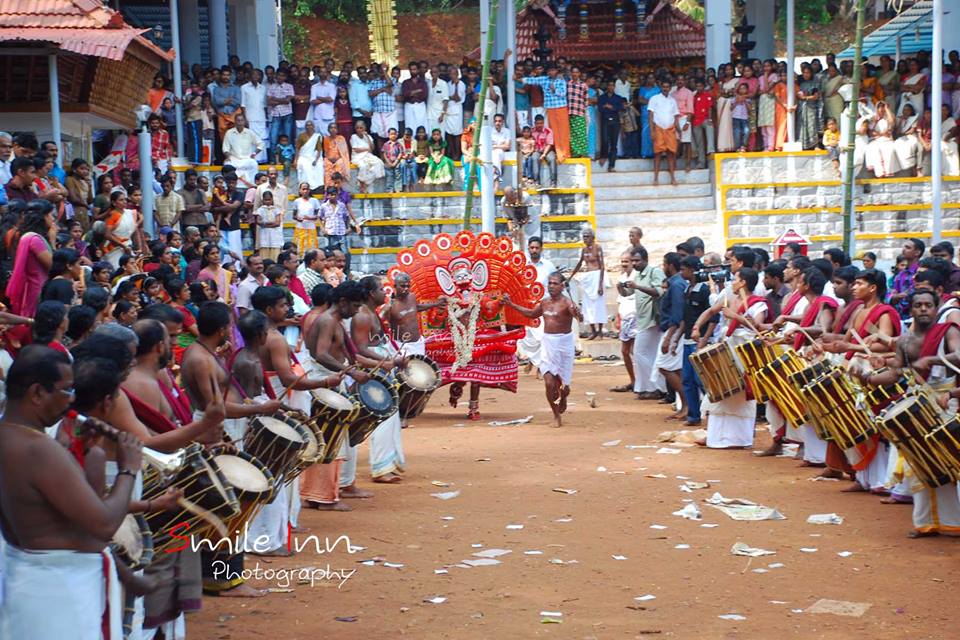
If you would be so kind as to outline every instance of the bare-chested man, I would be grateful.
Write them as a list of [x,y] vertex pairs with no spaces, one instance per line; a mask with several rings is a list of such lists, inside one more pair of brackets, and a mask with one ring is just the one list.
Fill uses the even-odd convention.
[[[374,368],[378,361],[353,352],[343,322],[352,319],[363,305],[364,289],[358,282],[347,281],[337,286],[330,295],[330,306],[313,325],[315,331],[309,332],[308,339],[315,334],[315,339],[307,343],[317,371],[349,373],[354,380],[361,383],[369,379],[367,374],[355,368],[357,364]],[[355,485],[356,451],[345,439],[334,463],[312,465],[302,473],[302,496],[309,506],[323,510],[350,511],[350,507],[342,502],[340,498],[372,498],[371,492],[358,489]]]
[[[862,377],[864,381],[874,385],[895,383],[904,368],[911,367],[933,387],[951,389],[947,407],[956,411],[958,390],[953,369],[946,369],[944,359],[955,367],[960,360],[960,329],[954,323],[936,323],[940,295],[929,289],[916,289],[908,298],[913,321],[909,331],[897,339],[876,335],[867,340],[868,344],[881,344],[894,350],[893,356],[882,363],[890,366],[886,371]],[[926,487],[912,493],[914,530],[907,535],[912,538],[934,536],[942,532],[960,532],[960,500],[955,482],[948,482],[934,489]],[[910,485],[916,484],[913,470],[904,464],[904,479],[908,479]]]
[[411,277],[405,273],[398,273],[394,279],[395,290],[389,306],[384,314],[389,323],[390,331],[402,354],[407,355],[416,354],[425,355],[425,347],[424,340],[420,332],[418,313],[427,310],[446,304],[446,298],[442,297],[435,302],[421,303],[411,291]]
[[[351,338],[358,354],[370,359],[377,358],[379,367],[388,372],[398,366],[403,366],[404,357],[392,346],[376,310],[385,302],[385,293],[379,276],[372,275],[361,278],[360,283],[365,293],[364,303],[351,322]],[[405,462],[401,438],[402,428],[400,415],[396,412],[379,424],[370,437],[370,460],[371,472],[374,482],[385,483],[399,483]]]
[[[184,352],[181,368],[183,383],[195,416],[202,408],[222,402],[227,423],[233,427],[239,423],[239,428],[231,428],[231,439],[242,441],[245,420],[251,417],[275,413],[281,406],[278,401],[268,401],[261,403],[245,403],[242,398],[226,394],[233,387],[228,369],[222,355],[231,332],[232,312],[226,304],[219,302],[206,302],[201,305],[197,318],[198,340]],[[243,552],[229,554],[203,550],[204,588],[223,596],[248,597],[259,597],[264,593],[247,585],[239,578],[243,565]],[[248,525],[248,533],[254,530],[264,510]]]
[[[127,513],[137,474],[141,466],[142,443],[129,433],[117,433],[116,456],[120,471],[109,493],[101,498],[88,482],[83,469],[67,450],[43,431],[63,418],[73,399],[74,374],[66,355],[44,346],[30,345],[22,349],[7,374],[7,405],[0,427],[0,525],[7,544],[3,546],[4,599],[0,609],[0,629],[7,638],[54,638],[99,639],[108,597],[107,586],[116,576],[104,576],[106,547]],[[110,637],[120,638],[121,604],[115,601],[110,603]],[[124,373],[117,368],[99,374],[98,383],[115,391]]]
[[548,297],[531,309],[521,307],[512,302],[508,295],[504,295],[504,303],[529,318],[543,317],[545,324],[542,345],[542,360],[540,369],[544,377],[546,395],[558,427],[562,426],[562,415],[566,410],[572,377],[575,354],[575,338],[572,327],[574,319],[583,320],[579,310],[570,299],[563,295],[564,287],[564,278],[559,272],[549,276],[548,285]]
[[602,337],[603,327],[607,319],[606,306],[604,296],[605,280],[604,261],[602,248],[595,242],[595,233],[591,227],[585,226],[582,231],[582,236],[584,244],[580,258],[571,275],[571,279],[576,279],[580,286],[582,297],[581,302],[583,321],[590,326],[591,333],[587,340],[593,340]]

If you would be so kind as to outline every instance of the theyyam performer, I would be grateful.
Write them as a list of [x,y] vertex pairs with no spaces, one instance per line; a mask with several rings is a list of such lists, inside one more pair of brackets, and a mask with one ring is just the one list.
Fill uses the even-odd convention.
[[[410,275],[410,289],[420,305],[446,301],[418,314],[420,333],[425,337],[426,355],[439,365],[443,384],[450,384],[450,404],[456,407],[467,383],[471,384],[468,418],[479,420],[479,391],[484,386],[516,392],[518,375],[517,342],[524,334],[523,326],[535,326],[540,323],[503,304],[503,293],[519,306],[531,308],[543,297],[543,286],[537,282],[537,269],[528,263],[524,252],[514,251],[511,238],[461,231],[455,235],[439,234],[430,241],[420,240],[414,246],[399,253],[397,265],[388,270],[387,293],[391,295],[397,290],[396,278],[402,274]],[[520,327],[508,331],[507,326]]]

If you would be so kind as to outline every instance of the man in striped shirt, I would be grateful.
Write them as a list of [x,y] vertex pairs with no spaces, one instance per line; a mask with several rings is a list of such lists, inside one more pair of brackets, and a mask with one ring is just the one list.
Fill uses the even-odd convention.
[[571,70],[571,78],[567,85],[567,106],[569,117],[570,141],[571,157],[586,157],[588,153],[588,143],[586,119],[588,104],[588,87],[581,79],[581,70],[574,66]]
[[570,154],[570,132],[566,80],[560,77],[556,66],[551,64],[547,69],[547,76],[524,77],[522,82],[526,85],[535,85],[543,88],[544,98],[544,105],[547,110],[547,117],[553,132],[557,161],[562,163]]

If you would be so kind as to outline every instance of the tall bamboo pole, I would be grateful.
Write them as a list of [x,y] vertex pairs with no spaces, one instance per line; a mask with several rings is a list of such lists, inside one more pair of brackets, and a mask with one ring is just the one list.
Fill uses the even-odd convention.
[[480,116],[477,120],[473,136],[473,143],[472,156],[467,168],[468,174],[466,185],[465,212],[464,210],[463,225],[465,230],[469,230],[471,226],[471,212],[473,200],[473,191],[475,180],[481,134],[484,118],[485,102],[490,80],[491,61],[494,44],[496,25],[496,17],[499,5],[499,0],[492,0],[489,11],[489,17],[482,72],[481,89],[474,111],[475,114],[479,112]]
[[848,255],[852,255],[855,243],[854,234],[854,165],[856,126],[859,114],[859,106],[861,73],[862,67],[861,63],[866,6],[866,0],[857,0],[857,24],[855,42],[854,64],[852,82],[853,89],[848,120],[847,136],[844,145],[846,152],[846,170],[844,178],[843,197],[843,249]]

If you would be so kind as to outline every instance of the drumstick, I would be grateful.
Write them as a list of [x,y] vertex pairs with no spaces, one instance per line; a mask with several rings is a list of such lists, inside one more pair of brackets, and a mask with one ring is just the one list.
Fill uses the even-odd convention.
[[283,392],[276,397],[279,399],[285,397],[293,388],[297,384],[307,376],[309,372],[305,371],[283,390]]

